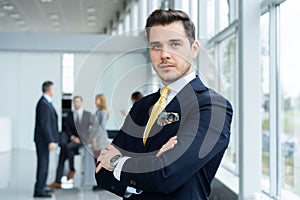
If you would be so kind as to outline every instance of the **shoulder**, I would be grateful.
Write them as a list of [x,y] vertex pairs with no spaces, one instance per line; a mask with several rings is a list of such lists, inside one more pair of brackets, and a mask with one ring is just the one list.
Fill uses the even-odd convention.
[[144,107],[150,104],[151,105],[153,105],[153,102],[156,102],[159,97],[159,92],[154,92],[156,93],[152,93],[148,95],[147,95],[144,97],[136,101],[133,105],[133,107]]
[[41,97],[38,102],[37,105],[37,107],[48,107],[48,103],[49,104],[45,98],[43,97]]
[[90,112],[86,110],[84,110],[83,113],[83,115],[92,116],[91,112]]

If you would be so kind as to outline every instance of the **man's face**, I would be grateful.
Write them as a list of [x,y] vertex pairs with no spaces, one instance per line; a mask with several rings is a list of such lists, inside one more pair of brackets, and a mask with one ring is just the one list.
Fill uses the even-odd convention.
[[82,102],[80,98],[75,98],[73,101],[74,108],[77,110],[81,108],[82,106]]
[[53,97],[54,93],[54,87],[52,84],[52,87],[51,85],[49,89],[46,93],[48,96]]
[[181,21],[177,21],[167,25],[156,25],[150,28],[149,39],[150,55],[154,69],[162,81],[165,86],[192,72],[192,63],[198,52],[199,46],[198,40],[191,45],[189,40],[185,32],[184,27]]

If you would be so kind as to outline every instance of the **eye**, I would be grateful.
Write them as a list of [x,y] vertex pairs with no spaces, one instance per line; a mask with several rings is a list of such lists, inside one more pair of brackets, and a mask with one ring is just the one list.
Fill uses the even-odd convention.
[[160,44],[153,44],[149,47],[153,50],[160,50],[162,48]]
[[172,42],[171,45],[172,48],[178,48],[180,45],[180,43],[176,42]]

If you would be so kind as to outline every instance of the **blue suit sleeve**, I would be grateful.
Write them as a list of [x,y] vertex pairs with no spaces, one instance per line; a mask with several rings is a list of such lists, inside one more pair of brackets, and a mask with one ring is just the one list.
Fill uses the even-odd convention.
[[121,182],[146,192],[161,193],[169,193],[173,192],[185,183],[213,158],[217,156],[222,156],[229,143],[231,118],[232,118],[232,109],[230,103],[223,98],[218,96],[216,96],[201,105],[197,103],[184,107],[185,110],[182,116],[183,121],[177,133],[178,143],[173,149],[166,152],[160,157],[152,156],[131,158],[127,160],[123,166],[121,177]]
[[51,132],[52,128],[53,130],[51,123],[51,114],[52,114],[50,109],[45,104],[41,104],[39,109],[38,110],[40,119],[40,124],[41,132],[44,138],[48,144],[55,141],[54,140],[53,134],[56,134]]

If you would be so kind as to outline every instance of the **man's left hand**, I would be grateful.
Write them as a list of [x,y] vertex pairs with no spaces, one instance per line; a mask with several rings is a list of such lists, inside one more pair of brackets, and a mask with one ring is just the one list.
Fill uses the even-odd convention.
[[79,137],[72,137],[72,141],[75,143],[80,144],[80,142],[81,142]]
[[100,162],[96,169],[96,173],[97,173],[102,169],[100,168],[104,168],[109,171],[113,171],[113,169],[110,165],[110,159],[116,155],[122,155],[120,151],[113,146],[113,145],[110,144],[106,146],[105,149],[102,149],[99,156],[97,160],[97,163]]

